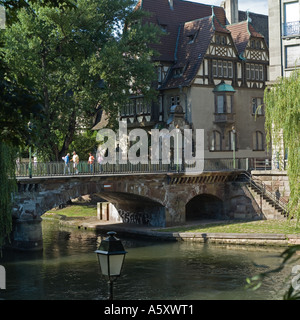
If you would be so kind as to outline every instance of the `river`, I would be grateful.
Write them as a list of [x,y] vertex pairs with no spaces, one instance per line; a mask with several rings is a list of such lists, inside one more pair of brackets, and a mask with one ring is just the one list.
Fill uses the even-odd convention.
[[[243,246],[225,246],[192,242],[172,242],[144,239],[127,238],[119,236],[127,252],[122,274],[115,284],[114,289],[114,298],[120,300],[211,300],[270,300],[281,299],[285,279],[292,270],[284,270],[279,273],[275,273],[263,283],[262,287],[256,291],[245,290],[246,278],[278,266],[280,262],[279,254],[284,250],[283,248]],[[20,252],[4,251],[0,263],[6,269],[6,290],[0,290],[0,299],[13,300],[105,300],[107,296],[107,284],[101,274],[95,252],[103,235],[85,230],[70,229],[59,226],[57,222],[43,220],[44,252]]]

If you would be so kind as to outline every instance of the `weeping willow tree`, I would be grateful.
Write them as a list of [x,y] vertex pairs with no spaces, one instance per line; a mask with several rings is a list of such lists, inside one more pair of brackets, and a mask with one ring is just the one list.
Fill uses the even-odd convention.
[[0,250],[3,245],[7,237],[10,233],[12,229],[12,197],[16,187],[15,176],[15,168],[16,152],[15,148],[11,146],[6,143],[0,141]]
[[300,218],[300,70],[296,70],[288,77],[280,78],[275,85],[265,90],[264,98],[265,108],[267,140],[268,144],[272,141],[273,147],[283,155],[286,151],[288,155],[288,164],[287,171],[290,187],[290,192],[289,207],[290,217],[296,217],[298,223]]

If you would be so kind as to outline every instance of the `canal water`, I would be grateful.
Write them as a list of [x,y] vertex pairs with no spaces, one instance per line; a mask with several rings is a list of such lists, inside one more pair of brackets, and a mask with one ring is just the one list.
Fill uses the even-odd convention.
[[[246,278],[277,267],[282,260],[278,257],[284,248],[225,246],[192,242],[171,242],[119,237],[122,241],[127,253],[122,274],[115,284],[114,289],[115,299],[122,300],[205,300],[209,299],[218,300],[268,300],[281,299],[287,277],[291,270],[287,270],[274,274],[264,282],[260,289],[254,292],[245,289]],[[9,300],[107,300],[107,284],[101,275],[95,251],[99,244],[103,235],[88,231],[64,228],[52,221],[43,221],[44,251],[38,253],[12,252],[4,251],[0,263],[6,269],[6,290],[0,290],[0,299]]]

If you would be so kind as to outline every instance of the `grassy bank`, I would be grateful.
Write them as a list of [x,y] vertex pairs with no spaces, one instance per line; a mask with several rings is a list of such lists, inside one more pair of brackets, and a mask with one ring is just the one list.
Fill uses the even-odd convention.
[[[259,233],[282,234],[300,234],[300,222],[297,227],[295,220],[288,221],[284,220],[262,220],[256,221],[234,220],[225,220],[221,222],[217,222],[198,224],[173,228],[169,228],[157,230],[161,232],[188,232],[211,233]],[[59,210],[50,210],[49,213],[55,213],[56,215],[60,215],[71,218],[78,218],[97,217],[97,210],[96,206],[83,204],[77,205],[71,205]]]
[[249,221],[231,220],[217,223],[199,224],[192,226],[181,227],[162,229],[158,231],[165,232],[188,232],[211,233],[260,233],[283,234],[300,234],[300,225],[296,226],[296,221],[270,220]]
[[65,207],[65,208],[53,210],[48,211],[47,213],[54,213],[58,215],[62,215],[66,217],[96,217],[97,215],[97,207],[92,205],[72,205]]

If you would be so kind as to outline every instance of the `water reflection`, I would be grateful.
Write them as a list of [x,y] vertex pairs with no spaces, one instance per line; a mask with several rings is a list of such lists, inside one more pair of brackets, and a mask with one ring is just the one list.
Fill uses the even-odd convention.
[[[282,297],[283,284],[286,276],[286,271],[276,274],[264,283],[260,290],[253,292],[244,290],[246,277],[252,276],[269,268],[277,267],[280,261],[278,257],[283,249],[243,247],[234,247],[210,245],[193,242],[166,242],[121,238],[127,253],[122,275],[116,283],[115,298],[129,300],[139,299],[144,300],[175,299],[276,299]],[[6,290],[0,290],[0,298],[9,300],[20,299],[63,299],[72,300],[77,299],[102,300],[107,298],[107,283],[101,276],[95,252],[103,235],[98,235],[93,232],[62,228],[56,223],[44,220],[43,224],[44,244],[44,251],[40,253],[5,252],[0,264],[4,265],[7,275]]]

